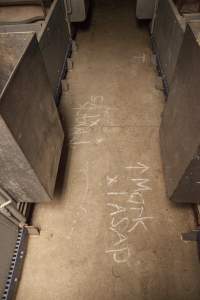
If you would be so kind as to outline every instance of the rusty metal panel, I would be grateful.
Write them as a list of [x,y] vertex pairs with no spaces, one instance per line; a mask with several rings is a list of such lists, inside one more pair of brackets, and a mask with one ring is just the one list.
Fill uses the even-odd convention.
[[200,119],[200,101],[199,103],[200,87],[199,81],[200,75],[200,22],[194,22],[187,26],[177,65],[173,82],[171,88],[166,106],[164,111],[160,131],[161,147],[167,192],[170,199],[177,202],[181,202],[200,203],[200,137],[199,133]]
[[0,34],[0,130],[1,134],[0,141],[0,186],[6,190],[15,200],[23,202],[40,202],[50,200],[53,196],[54,189],[63,140],[63,132],[53,98],[52,93],[42,57],[37,41],[36,36],[31,33],[9,33],[7,34]]

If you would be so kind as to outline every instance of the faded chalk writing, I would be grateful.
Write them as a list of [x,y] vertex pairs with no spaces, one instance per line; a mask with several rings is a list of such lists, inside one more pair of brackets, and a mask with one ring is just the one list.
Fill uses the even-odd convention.
[[132,181],[136,182],[136,184],[137,188],[136,188],[135,192],[144,191],[152,190],[152,188],[146,184],[149,183],[149,179],[147,178],[128,178]]
[[117,183],[118,181],[118,176],[116,176],[112,178],[108,176],[107,177],[107,183],[108,185],[112,185],[113,183]]
[[109,112],[111,108],[104,104],[104,96],[91,96],[90,101],[88,101],[83,104],[81,104],[77,107],[72,108],[75,113],[74,121],[74,125],[71,131],[70,136],[69,144],[73,146],[82,145],[91,145],[95,144],[97,145],[101,144],[104,140],[100,135],[100,137],[94,134],[94,129],[98,129],[101,128],[102,124],[105,120],[109,119]]
[[71,239],[75,230],[78,226],[78,222],[82,216],[87,214],[87,210],[84,206],[86,205],[86,199],[88,194],[89,184],[89,164],[90,163],[86,162],[82,169],[81,168],[79,172],[81,175],[81,179],[83,178],[84,191],[81,195],[80,203],[82,204],[79,208],[74,215],[74,219],[72,222],[72,227],[69,233],[66,237],[69,241]]
[[[113,176],[109,175],[106,177],[107,189],[106,196],[107,194],[107,202],[106,204],[109,209],[110,222],[109,228],[108,228],[112,235],[110,249],[106,250],[107,253],[112,255],[114,262],[119,263],[127,263],[131,255],[129,241],[129,235],[134,233],[137,230],[147,231],[149,222],[153,220],[153,217],[145,214],[145,194],[152,190],[151,184],[150,180],[146,174],[149,170],[149,167],[142,163],[138,162],[136,165],[123,168],[127,173],[126,180],[118,175]],[[121,180],[122,185],[127,187],[127,191],[125,190],[121,191],[117,189]]]
[[146,55],[143,53],[142,55],[134,56],[133,57],[134,61],[136,61],[140,62],[145,63],[146,59]]
[[109,192],[106,194],[111,196],[116,195],[114,196],[118,195],[126,195],[129,193],[127,192]]
[[149,167],[139,162],[137,162],[136,166],[129,166],[125,168],[130,170],[134,169],[138,169],[142,171],[141,172],[142,174],[146,172],[147,170],[148,172]]
[[116,263],[120,264],[121,263],[127,263],[130,256],[130,249],[128,247],[124,247],[122,248],[121,248],[113,250],[106,250],[106,253],[111,253],[113,257],[113,259]]

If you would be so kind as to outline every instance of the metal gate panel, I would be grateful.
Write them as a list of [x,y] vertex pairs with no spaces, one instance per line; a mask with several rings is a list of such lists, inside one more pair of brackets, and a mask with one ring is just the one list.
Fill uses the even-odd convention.
[[172,0],[162,0],[158,2],[158,7],[156,12],[155,17],[152,36],[153,39],[154,49],[156,53],[159,66],[167,92],[168,93],[173,80],[175,70],[181,46],[183,41],[186,25],[188,23],[195,22],[196,20],[200,20],[200,14],[190,14],[184,15],[184,17],[180,15],[176,6]]
[[31,33],[11,33],[0,35],[0,53],[1,57],[0,62],[1,67],[0,80],[1,84],[0,107],[0,130],[1,134],[0,143],[0,186],[10,194],[12,198],[21,202],[40,202],[50,200],[53,196],[54,189],[63,141],[63,132],[53,98],[49,82],[40,50],[35,36]]
[[52,5],[50,11],[47,16],[42,26],[42,28],[38,34],[38,38],[40,47],[43,57],[50,82],[53,89],[54,97],[57,98],[61,84],[61,80],[64,74],[66,65],[66,60],[71,48],[71,39],[66,19],[66,15],[65,8],[63,0],[55,0]]
[[183,39],[185,28],[185,20],[180,15],[175,5],[172,0],[166,0],[164,1],[159,1],[154,24],[153,35],[153,39],[155,46],[155,50],[158,57],[159,62],[163,77],[164,80],[168,88],[170,87],[173,77],[180,49]]
[[163,161],[167,193],[170,199],[177,202],[200,203],[200,138],[199,134],[200,116],[200,101],[199,103],[200,87],[199,81],[200,75],[200,43],[199,39],[200,29],[200,22],[193,23],[187,26],[176,69],[175,74],[164,112],[160,130],[161,144],[161,149]]
[[52,88],[55,99],[57,103],[60,94],[61,84],[61,80],[65,73],[66,64],[66,60],[69,55],[71,48],[71,39],[67,22],[66,18],[67,18],[64,4],[64,0],[54,0],[52,5],[44,21],[31,24],[26,24],[4,25],[0,26],[0,33],[17,32],[36,32],[42,54],[47,72]]

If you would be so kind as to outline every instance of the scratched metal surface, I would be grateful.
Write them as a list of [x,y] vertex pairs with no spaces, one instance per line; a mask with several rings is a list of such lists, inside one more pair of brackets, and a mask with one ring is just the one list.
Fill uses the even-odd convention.
[[[0,36],[0,50],[3,58],[0,63],[3,67],[1,70],[0,80],[2,77],[0,100],[0,129],[1,133],[0,144],[0,185],[17,201],[29,202],[48,201],[53,197],[54,189],[63,141],[63,133],[46,72],[44,64],[37,40],[33,33],[2,33]],[[7,48],[8,55],[5,54]]]
[[17,300],[27,300],[56,299],[63,300],[158,300],[180,299],[189,300],[199,300],[200,288],[199,282],[200,270],[197,255],[196,245],[192,243],[184,243],[181,239],[181,233],[186,232],[193,227],[194,217],[189,207],[177,206],[166,198],[160,154],[159,137],[160,116],[164,105],[163,93],[155,89],[156,75],[151,64],[151,54],[148,28],[138,27],[134,17],[133,1],[125,0],[99,0],[95,10],[91,28],[77,35],[79,50],[74,56],[74,70],[69,73],[70,90],[64,93],[61,103],[61,108],[65,127],[69,129],[69,144],[64,149],[56,201],[43,205],[37,205],[33,221],[41,227],[41,236],[37,239],[30,239],[27,257]]

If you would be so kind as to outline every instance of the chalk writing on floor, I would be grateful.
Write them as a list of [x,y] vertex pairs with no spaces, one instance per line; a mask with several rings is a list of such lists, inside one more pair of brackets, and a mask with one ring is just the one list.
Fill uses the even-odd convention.
[[104,97],[98,95],[96,96],[91,96],[90,100],[82,104],[77,107],[73,107],[72,110],[75,111],[74,125],[71,132],[69,144],[72,146],[96,144],[96,145],[101,144],[104,140],[102,136],[98,136],[98,131],[96,135],[93,130],[101,129],[102,124],[108,120],[109,120],[109,112],[112,108],[104,104]]
[[88,161],[84,164],[83,168],[81,168],[79,172],[82,176],[81,177],[83,178],[84,192],[79,196],[81,196],[80,203],[81,204],[74,214],[74,219],[72,223],[72,227],[71,227],[70,231],[66,237],[69,241],[71,239],[76,228],[78,228],[78,224],[81,218],[88,213],[88,209],[85,206],[89,188],[89,163]]
[[[137,231],[143,230],[144,231],[148,231],[149,222],[153,221],[153,217],[145,215],[145,201],[146,193],[148,193],[152,190],[150,178],[148,177],[150,168],[143,163],[138,162],[134,165],[124,167],[122,173],[127,175],[124,177],[114,174],[107,175],[106,180],[107,189],[106,194],[106,204],[109,210],[109,231],[112,236],[110,248],[106,250],[107,254],[111,255],[115,263],[128,263],[131,253],[129,242],[130,235]],[[123,186],[124,190],[119,190],[119,186]]]

